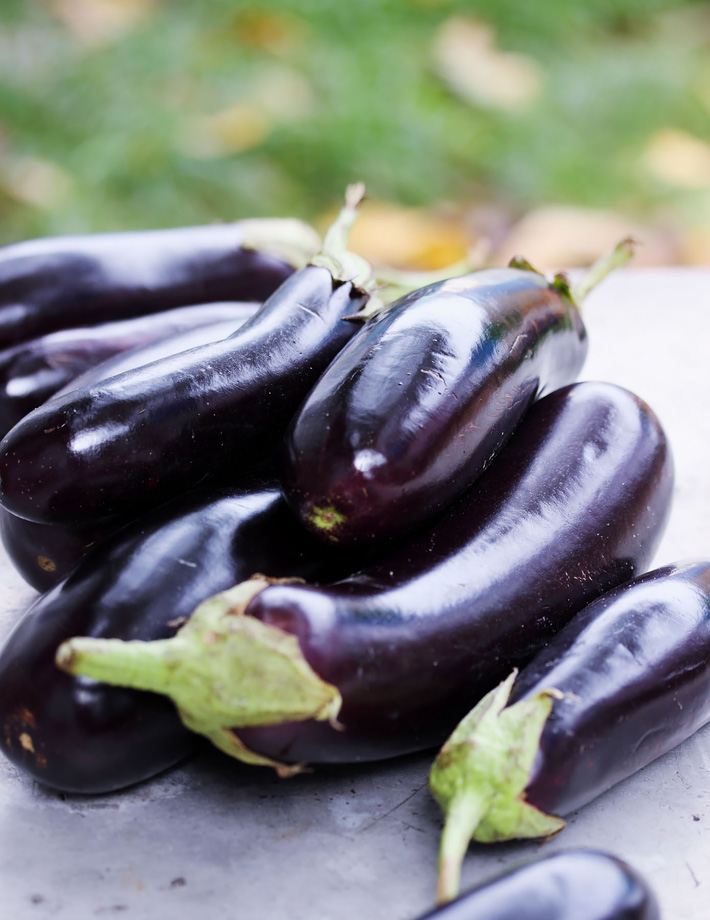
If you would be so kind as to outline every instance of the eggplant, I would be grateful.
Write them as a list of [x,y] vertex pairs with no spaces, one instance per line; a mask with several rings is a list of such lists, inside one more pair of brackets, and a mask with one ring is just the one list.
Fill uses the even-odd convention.
[[631,241],[623,241],[611,255],[597,263],[574,291],[560,274],[551,283],[522,260],[514,260],[507,269],[486,269],[434,284],[408,294],[367,324],[366,328],[340,352],[311,391],[289,430],[284,478],[287,497],[303,524],[329,540],[344,544],[370,542],[400,534],[426,520],[464,491],[492,461],[536,397],[576,380],[585,359],[589,343],[578,307],[589,290],[613,267],[631,255]]
[[120,526],[113,522],[82,529],[68,526],[40,524],[20,518],[0,507],[0,540],[11,563],[26,582],[38,591],[44,593],[63,580],[80,559],[97,544]]
[[186,228],[55,237],[20,242],[0,248],[0,349],[64,328],[102,323],[194,304],[223,301],[264,300],[296,269],[305,265],[318,249],[318,237],[310,227],[294,219],[276,220],[246,220],[235,223]]
[[[552,392],[534,405],[493,465],[461,499],[413,538],[350,577],[330,586],[271,584],[265,579],[252,579],[204,603],[172,642],[112,642],[78,637],[59,648],[58,663],[72,673],[171,695],[187,726],[203,734],[232,756],[258,763],[347,762],[374,760],[438,746],[471,704],[517,666],[527,663],[574,614],[597,596],[643,571],[653,556],[667,520],[672,496],[673,463],[665,435],[651,408],[627,390],[610,384],[585,382]],[[279,679],[264,680],[265,668],[273,668]],[[189,680],[181,668],[190,661]]]
[[506,870],[495,877],[487,880],[458,898],[422,916],[419,920],[660,920],[658,901],[645,879],[624,861],[608,853],[594,850],[575,849],[555,853]]
[[440,855],[440,891],[456,890],[460,865],[470,838],[483,842],[554,834],[564,827],[563,816],[578,809],[673,748],[710,720],[710,561],[698,560],[663,567],[642,575],[600,597],[575,616],[517,676],[514,671],[467,715],[442,749],[430,773],[430,786],[446,815]]
[[88,327],[65,329],[9,347],[0,353],[0,436],[6,434],[21,418],[72,382],[82,373],[111,357],[142,345],[146,345],[178,333],[186,332],[222,321],[230,323],[231,327],[225,336],[234,331],[256,312],[257,305],[249,302],[197,305]]
[[113,517],[133,516],[199,483],[239,474],[271,453],[305,395],[327,364],[359,327],[347,319],[369,300],[369,266],[345,251],[344,238],[353,221],[362,188],[351,190],[340,216],[327,235],[322,253],[309,265],[289,277],[246,324],[229,338],[168,357],[58,398],[28,414],[0,443],[0,502],[13,513],[33,521],[84,526]]
[[67,579],[36,601],[10,636],[0,654],[0,747],[10,760],[46,786],[74,793],[103,793],[143,780],[179,761],[193,750],[196,737],[183,726],[172,705],[161,696],[116,688],[87,679],[69,677],[53,665],[58,644],[80,631],[96,636],[150,640],[171,636],[200,601],[257,571],[313,577],[325,571],[343,572],[313,537],[303,532],[281,497],[277,482],[201,491],[173,501],[111,535],[83,558]]
[[218,320],[194,328],[175,333],[160,339],[137,346],[108,358],[88,369],[57,391],[57,396],[63,396],[67,393],[96,383],[125,372],[151,363],[162,358],[189,350],[195,347],[225,339],[236,330],[233,320]]
[[[0,541],[16,570],[36,590],[44,592],[60,582],[92,547],[118,528],[122,523],[111,520],[86,526],[38,523],[17,516],[0,506]],[[59,391],[58,396],[160,358],[186,350],[192,347],[226,338],[234,329],[235,318],[231,318],[188,329],[115,355],[86,371]],[[257,307],[245,304],[243,308],[253,310]]]

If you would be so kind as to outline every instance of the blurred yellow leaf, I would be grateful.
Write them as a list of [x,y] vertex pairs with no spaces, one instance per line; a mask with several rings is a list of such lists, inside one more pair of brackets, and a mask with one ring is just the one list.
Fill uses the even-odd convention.
[[685,264],[706,266],[710,265],[710,222],[706,222],[705,226],[699,226],[693,227],[686,231],[684,235],[682,255],[680,260]]
[[238,41],[250,47],[268,51],[274,54],[282,54],[293,51],[302,45],[309,35],[305,21],[283,13],[269,12],[245,11],[237,15],[234,24],[234,33]]
[[63,169],[53,162],[38,158],[27,157],[4,159],[0,165],[0,186],[5,194],[16,200],[40,209],[50,211],[60,207],[70,195],[72,185],[70,177]]
[[471,245],[462,223],[459,219],[443,217],[424,210],[403,207],[387,202],[367,200],[361,205],[360,214],[350,237],[351,248],[375,264],[386,264],[396,267],[428,270],[446,267],[465,258]]
[[260,76],[250,85],[249,102],[259,108],[264,110],[277,121],[286,122],[295,121],[311,113],[315,106],[315,97],[311,84],[305,76],[293,68],[279,63],[276,63],[265,68]]
[[473,18],[455,16],[448,19],[441,27],[435,39],[433,52],[436,69],[442,78],[454,92],[466,101],[475,105],[511,109],[521,107],[535,99],[541,90],[542,76],[540,67],[532,58],[519,54],[501,51],[497,46],[494,33],[490,26]]
[[181,147],[184,153],[197,158],[211,158],[240,153],[258,146],[271,132],[273,124],[272,119],[263,108],[248,102],[240,102],[222,111],[208,116],[199,116],[188,120],[184,129]]
[[89,46],[103,45],[119,37],[140,21],[153,12],[157,5],[156,0],[48,0],[50,8],[54,14],[82,44]]
[[635,236],[642,243],[634,257],[633,265],[667,264],[676,258],[675,243],[654,228],[640,226],[635,220],[613,211],[560,206],[546,206],[531,211],[516,223],[496,249],[490,261],[496,265],[506,264],[513,256],[520,255],[529,260],[537,270],[546,271],[569,267],[587,266],[626,236]]
[[682,131],[674,129],[665,129],[658,132],[652,137],[643,157],[646,167],[657,177],[670,184],[691,189],[710,188],[710,144]]

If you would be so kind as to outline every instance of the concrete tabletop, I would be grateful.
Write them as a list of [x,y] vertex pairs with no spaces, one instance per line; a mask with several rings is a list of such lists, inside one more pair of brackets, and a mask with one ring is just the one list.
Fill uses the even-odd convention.
[[[127,791],[95,797],[60,794],[36,784],[0,757],[0,916],[15,920],[122,916],[130,920],[203,920],[222,917],[231,920],[412,920],[433,906],[440,815],[425,786],[431,754],[363,766],[322,769],[281,782],[265,769],[244,767],[207,748],[192,761]],[[605,379],[627,386],[650,403],[666,428],[676,457],[677,477],[674,511],[655,564],[710,554],[710,270],[625,269],[608,280],[589,298],[584,310],[592,347],[583,379]],[[463,869],[463,887],[469,887],[510,862],[577,846],[600,848],[624,858],[648,878],[660,898],[664,920],[706,920],[710,913],[710,726],[570,818],[566,829],[552,841],[470,847]],[[36,595],[1,557],[0,633],[4,636]]]

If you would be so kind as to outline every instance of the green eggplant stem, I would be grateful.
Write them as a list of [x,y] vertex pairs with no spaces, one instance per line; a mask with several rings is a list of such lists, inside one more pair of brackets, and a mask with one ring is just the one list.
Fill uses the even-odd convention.
[[208,737],[217,747],[243,762],[274,766],[281,775],[289,775],[303,767],[279,764],[246,748],[238,737],[238,728],[308,720],[328,721],[335,728],[340,728],[337,718],[342,702],[338,689],[320,678],[306,661],[296,637],[245,614],[251,599],[274,583],[295,581],[257,576],[202,603],[172,639],[147,642],[77,637],[64,642],[56,653],[56,665],[73,675],[81,675],[115,685],[161,693],[171,698],[186,728]]
[[608,253],[593,263],[578,282],[571,287],[571,298],[577,306],[581,306],[591,291],[605,278],[613,271],[623,265],[631,259],[638,245],[637,241],[630,236],[621,241]]
[[309,224],[294,218],[253,218],[239,221],[239,225],[242,236],[241,246],[245,249],[260,251],[279,259],[297,269],[305,267],[319,251],[322,244],[319,234]]
[[460,890],[461,867],[470,842],[475,830],[486,810],[487,801],[475,793],[464,792],[450,801],[440,841],[437,887],[437,904],[443,904],[455,898]]
[[525,791],[544,726],[555,700],[562,698],[558,691],[550,689],[507,706],[516,675],[515,670],[507,679],[483,697],[458,725],[437,756],[429,775],[430,790],[443,811],[444,821],[439,854],[438,899],[442,902],[456,897],[459,891],[461,867],[470,839],[483,843],[550,836],[564,828],[564,821],[556,816],[545,814],[525,800]]

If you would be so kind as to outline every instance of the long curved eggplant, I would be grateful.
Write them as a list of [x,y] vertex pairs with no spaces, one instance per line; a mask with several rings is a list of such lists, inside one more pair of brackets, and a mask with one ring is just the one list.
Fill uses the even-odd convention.
[[[329,587],[275,584],[257,578],[204,603],[172,643],[115,643],[77,638],[60,649],[60,666],[97,679],[170,694],[186,724],[234,756],[254,762],[351,762],[389,757],[439,745],[470,705],[516,666],[526,664],[574,614],[598,595],[644,570],[657,547],[670,508],[673,478],[671,454],[660,424],[648,406],[626,390],[611,384],[586,382],[558,390],[536,402],[496,462],[456,504],[408,543],[362,571]],[[281,670],[282,683],[262,679],[265,667]],[[191,666],[188,690],[180,665],[182,650]],[[229,708],[231,686],[239,686],[241,707]],[[224,686],[225,698],[216,696],[215,685]],[[205,634],[213,644],[200,651]]]
[[[0,541],[14,567],[29,584],[40,592],[45,592],[64,579],[81,558],[97,543],[116,530],[120,523],[113,520],[82,526],[39,523],[19,517],[0,506]],[[58,392],[57,396],[96,383],[109,377],[193,347],[225,338],[234,331],[234,317],[182,331],[113,356],[86,371]]]
[[336,564],[316,539],[303,532],[281,497],[277,484],[197,492],[168,504],[112,535],[85,557],[68,578],[38,600],[14,630],[0,654],[0,750],[40,782],[65,791],[87,793],[107,792],[142,780],[177,762],[191,751],[197,738],[182,725],[172,705],[162,697],[66,676],[55,667],[54,658],[59,643],[81,631],[96,636],[150,640],[169,637],[202,600],[257,571],[315,577]]
[[[400,299],[344,348],[323,374],[300,409],[289,432],[284,478],[287,498],[305,526],[329,540],[348,545],[401,534],[436,513],[470,485],[499,451],[537,396],[575,381],[587,354],[588,340],[577,305],[592,286],[589,279],[575,296],[560,275],[552,283],[519,259],[506,269],[487,269],[427,286]],[[590,271],[593,284],[631,253],[626,241]]]
[[507,870],[475,887],[456,899],[422,916],[419,920],[660,920],[659,906],[656,898],[646,881],[624,861],[602,851],[574,849],[555,853]]
[[38,522],[86,525],[114,516],[129,517],[201,482],[230,476],[266,457],[280,440],[298,405],[327,364],[359,327],[347,320],[368,301],[369,270],[355,257],[348,262],[343,237],[355,218],[355,205],[363,191],[353,192],[313,263],[289,277],[250,320],[230,337],[152,363],[56,399],[29,414],[7,434],[0,447],[0,502],[11,512]]
[[516,677],[515,672],[483,699],[456,729],[431,770],[430,787],[447,815],[441,848],[441,889],[455,887],[458,870],[470,838],[483,842],[548,835],[564,828],[563,816],[581,807],[683,741],[710,720],[710,562],[703,560],[667,566],[639,577],[602,596],[579,613]]
[[55,237],[25,241],[0,248],[0,348],[61,329],[101,323],[198,303],[246,300],[263,301],[297,268],[302,268],[318,250],[319,239],[312,229],[299,221],[285,220],[246,220],[235,223],[186,228]]
[[95,366],[88,369],[57,392],[56,396],[63,396],[69,392],[93,385],[101,381],[172,355],[187,351],[195,347],[225,339],[235,331],[235,326],[232,320],[220,320],[170,335],[152,342],[137,346],[108,358]]
[[86,327],[60,330],[10,347],[0,352],[0,436],[4,435],[22,418],[89,369],[114,356],[174,335],[219,322],[230,322],[232,333],[256,312],[258,305],[250,302],[236,303],[205,304],[168,310],[158,313]]

